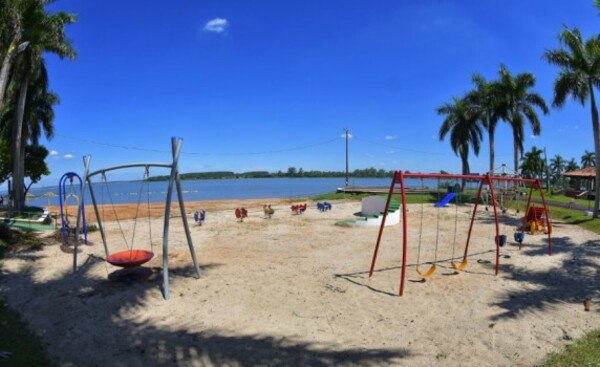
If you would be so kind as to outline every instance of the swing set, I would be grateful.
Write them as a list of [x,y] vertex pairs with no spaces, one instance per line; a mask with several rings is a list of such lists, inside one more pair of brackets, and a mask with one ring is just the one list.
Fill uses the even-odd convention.
[[[80,197],[84,197],[86,187],[88,186],[105,252],[105,261],[112,265],[125,268],[139,266],[149,261],[154,257],[150,213],[150,194],[148,178],[150,168],[157,168],[170,169],[170,173],[165,203],[162,249],[163,297],[169,299],[168,245],[171,206],[174,186],[176,190],[183,225],[197,277],[200,278],[200,271],[191,237],[184,204],[178,168],[178,162],[182,145],[182,139],[171,138],[172,154],[172,163],[136,163],[119,165],[90,172],[91,156],[84,157],[84,164],[85,174]],[[131,238],[129,242],[124,232],[114,203],[111,195],[106,173],[113,171],[132,168],[142,168],[144,172],[139,191]],[[104,191],[108,193],[110,200],[110,206],[123,241],[127,249],[116,252],[110,252],[104,220],[105,216]],[[144,187],[146,187],[147,198],[146,202],[147,208],[150,250],[136,249],[135,244],[136,232]],[[99,175],[101,178],[102,194],[102,201],[99,205],[92,183],[92,178]],[[73,254],[73,271],[77,271],[77,263],[78,227],[77,225],[75,246]],[[82,210],[77,217],[77,224],[79,225]]]
[[[407,188],[405,179],[421,179],[420,193],[425,193],[423,179],[437,179],[439,184],[440,180],[461,180],[469,182],[480,182],[474,200],[474,205],[461,263],[455,264],[454,249],[456,240],[458,205],[455,210],[454,237],[452,248],[452,257],[450,264],[455,271],[463,271],[468,265],[469,246],[478,206],[481,202],[484,185],[488,187],[493,214],[495,229],[495,245],[496,249],[495,276],[499,274],[500,258],[500,249],[503,245],[498,217],[498,209],[494,187],[494,182],[502,182],[525,185],[529,187],[529,195],[524,214],[530,213],[530,208],[534,208],[532,204],[532,195],[534,190],[539,190],[541,199],[542,207],[533,209],[543,220],[548,238],[548,255],[552,255],[552,243],[551,239],[552,227],[549,211],[540,182],[536,179],[529,179],[501,176],[492,176],[488,174],[483,176],[473,175],[433,174],[407,173],[397,170],[393,175],[380,228],[375,246],[369,273],[369,278],[373,275],[390,202],[395,189],[399,185],[402,204],[402,260],[399,296],[403,295],[406,275],[408,238],[408,219],[406,203]],[[432,276],[437,269],[440,225],[440,208],[437,213],[436,236],[433,262],[427,271],[423,272],[419,269],[421,262],[421,245],[423,234],[423,223],[424,201],[422,196],[417,253],[416,273],[424,280]],[[519,227],[521,231],[519,237],[515,232],[515,238],[519,243],[519,249],[521,249],[523,238],[522,230],[528,219],[526,215],[523,219],[523,225]]]

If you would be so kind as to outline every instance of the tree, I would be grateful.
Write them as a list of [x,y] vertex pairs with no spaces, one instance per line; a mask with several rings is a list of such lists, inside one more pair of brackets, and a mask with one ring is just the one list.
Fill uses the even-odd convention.
[[17,5],[20,16],[20,22],[17,28],[13,29],[14,37],[20,41],[28,42],[28,46],[17,55],[12,71],[11,81],[18,92],[15,115],[12,127],[12,144],[11,148],[12,160],[14,205],[16,210],[22,210],[25,199],[24,176],[25,154],[25,142],[28,137],[25,123],[28,93],[33,80],[41,78],[45,71],[42,53],[47,52],[53,53],[61,58],[68,57],[74,60],[75,52],[67,38],[64,31],[65,26],[74,23],[76,19],[75,15],[62,12],[58,12],[50,15],[45,8],[47,1],[31,0],[17,0]]
[[500,79],[497,86],[498,106],[498,112],[502,119],[506,121],[510,124],[513,131],[514,157],[514,171],[518,172],[519,157],[523,152],[523,145],[525,137],[524,127],[527,120],[530,124],[534,135],[540,135],[541,131],[541,125],[536,110],[538,107],[545,115],[550,111],[541,95],[528,91],[535,86],[535,77],[530,73],[521,73],[514,76],[511,73],[504,65],[501,65],[499,73]]
[[521,173],[523,177],[530,178],[534,178],[541,179],[546,167],[544,159],[542,158],[543,150],[536,148],[538,147],[533,146],[529,152],[525,153],[522,159]]
[[477,109],[477,113],[479,117],[480,123],[484,126],[488,133],[489,147],[489,172],[493,174],[495,169],[494,165],[495,157],[495,130],[499,120],[498,109],[497,82],[487,82],[484,77],[476,73],[472,75],[472,81],[475,85],[476,89],[467,94],[466,98],[473,107]]
[[[593,87],[599,88],[600,84],[600,36],[594,36],[584,42],[581,33],[577,28],[569,29],[565,27],[559,35],[560,48],[545,51],[544,58],[552,65],[558,66],[560,70],[559,74],[554,84],[554,95],[553,106],[559,108],[565,104],[567,97],[571,96],[573,100],[578,101],[584,106],[589,97],[592,121],[594,146],[594,150],[596,157],[600,152],[600,125]],[[595,194],[595,203],[593,217],[597,219],[600,205],[600,165],[596,165]]]
[[470,169],[468,159],[470,147],[473,146],[473,151],[476,157],[479,153],[482,136],[482,128],[478,121],[480,117],[477,113],[476,109],[472,107],[466,99],[459,99],[454,97],[452,103],[445,103],[437,109],[437,115],[446,115],[439,132],[439,138],[442,142],[446,135],[450,133],[450,144],[453,152],[460,157],[462,165],[462,174],[470,174]]
[[580,168],[577,163],[574,157],[570,161],[566,162],[565,167],[565,172],[568,172],[577,170]]
[[549,167],[553,177],[554,182],[557,183],[561,181],[562,179],[562,174],[564,171],[566,165],[566,161],[564,159],[561,155],[556,155],[550,160],[550,164]]
[[[30,182],[25,191],[25,196],[31,186],[39,181],[43,175],[49,175],[50,172],[45,161],[49,153],[47,148],[42,145],[28,145],[25,150],[25,177],[29,178]],[[0,143],[0,182],[6,181],[12,173],[10,169],[10,149],[8,144]]]
[[581,162],[582,168],[593,167],[597,166],[596,165],[595,153],[585,150],[585,151],[581,158]]

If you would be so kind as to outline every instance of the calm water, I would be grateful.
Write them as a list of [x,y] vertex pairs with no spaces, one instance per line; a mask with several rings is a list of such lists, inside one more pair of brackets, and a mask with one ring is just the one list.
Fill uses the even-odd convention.
[[[289,198],[311,196],[335,191],[339,187],[344,186],[344,178],[266,178],[264,179],[233,179],[211,180],[186,180],[181,182],[184,199],[188,201],[228,199],[271,198]],[[126,182],[109,182],[108,185],[94,182],[94,191],[99,202],[110,203],[110,197],[113,203],[133,203],[138,202],[140,190],[142,194],[142,201],[146,202],[148,194],[150,202],[160,202],[165,201],[168,182],[157,182],[143,183],[139,181],[128,181]],[[51,198],[50,203],[44,194],[51,192],[58,195],[58,185],[49,187],[33,188],[29,191],[34,197],[28,199],[27,204],[44,207],[48,205],[58,205],[58,197]],[[392,179],[357,179],[350,181],[350,185],[363,186],[389,186]],[[67,194],[72,193],[79,195],[79,184],[65,186]],[[88,189],[84,201],[91,203]]]
[[[268,178],[260,179],[251,179],[190,180],[181,181],[184,200],[189,201],[229,199],[266,198],[290,198],[312,196],[326,193],[335,192],[338,187],[344,186],[345,178]],[[148,194],[150,202],[160,202],[165,201],[168,182],[157,182],[143,183],[139,181],[128,181],[126,182],[109,182],[108,185],[94,182],[94,190],[98,202],[110,203],[110,197],[113,203],[136,203],[142,193],[141,201],[146,202]],[[28,199],[27,204],[37,206],[58,205],[58,196],[49,199],[44,196],[48,191],[58,195],[58,185],[49,187],[33,188],[29,191],[34,197]],[[389,187],[392,178],[379,179],[371,178],[358,178],[349,180],[349,186]],[[67,185],[66,190],[67,194],[72,193],[79,195],[79,184],[71,186]],[[424,186],[434,186],[438,183],[433,180],[425,180]],[[85,203],[91,203],[88,190],[86,190]],[[412,185],[408,181],[406,186],[420,186],[420,182],[415,181]],[[176,200],[176,191],[173,199]]]

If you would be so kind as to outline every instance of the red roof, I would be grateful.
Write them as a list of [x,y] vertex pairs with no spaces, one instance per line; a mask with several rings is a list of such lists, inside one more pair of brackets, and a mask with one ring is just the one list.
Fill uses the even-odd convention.
[[576,177],[591,178],[595,178],[596,176],[596,167],[588,167],[580,169],[563,173],[562,175],[568,177]]

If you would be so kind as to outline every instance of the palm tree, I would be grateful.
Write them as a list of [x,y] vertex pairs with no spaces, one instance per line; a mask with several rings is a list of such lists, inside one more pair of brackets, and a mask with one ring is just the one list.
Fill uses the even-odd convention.
[[577,170],[580,168],[575,159],[576,158],[572,158],[570,161],[566,162],[565,167],[565,172],[568,172]]
[[488,132],[489,148],[489,172],[493,174],[495,169],[494,165],[495,161],[495,131],[499,118],[498,114],[497,91],[497,82],[487,82],[484,77],[476,73],[472,75],[472,81],[475,85],[476,89],[467,94],[466,99],[478,110],[479,120]]
[[581,162],[582,168],[593,167],[597,166],[596,165],[595,153],[585,150],[585,151],[581,158]]
[[[570,29],[566,28],[558,35],[561,47],[557,49],[545,51],[544,56],[549,63],[560,67],[560,72],[554,84],[554,97],[553,106],[561,108],[569,95],[584,106],[589,96],[592,120],[594,147],[595,156],[600,154],[600,123],[594,93],[594,87],[600,87],[600,36],[594,36],[584,42],[580,32],[577,28]],[[600,166],[596,166],[595,203],[593,217],[597,219],[600,205]]]
[[16,0],[12,1],[4,1],[0,2],[0,55],[3,57],[0,69],[0,111],[4,105],[4,99],[9,80],[9,73],[11,69],[18,51],[29,45],[26,43],[21,43],[22,32],[19,31],[21,27],[21,14],[18,9],[19,1]]
[[541,125],[536,111],[536,107],[540,109],[545,115],[550,111],[541,95],[528,91],[535,86],[535,77],[530,73],[522,73],[512,76],[511,72],[502,64],[499,71],[500,77],[497,88],[499,109],[498,111],[502,119],[506,121],[510,124],[513,131],[514,155],[514,171],[518,173],[519,157],[523,152],[523,144],[525,136],[524,127],[526,121],[529,121],[533,131],[533,134],[537,136],[541,133]]
[[541,179],[545,168],[545,162],[543,158],[542,159],[543,150],[536,148],[538,147],[533,146],[530,151],[525,153],[523,159],[522,157],[523,163],[521,169],[522,175],[527,178],[536,178]]
[[560,182],[566,165],[566,161],[564,159],[561,155],[556,155],[550,160],[550,164],[549,167],[553,177],[554,182],[556,183]]
[[64,30],[65,26],[74,23],[76,19],[74,15],[63,12],[49,14],[44,7],[47,1],[31,0],[20,0],[21,28],[16,31],[21,33],[29,46],[18,55],[12,73],[12,81],[18,88],[17,108],[15,114],[15,118],[12,128],[12,144],[11,148],[13,168],[13,197],[16,210],[22,210],[25,198],[24,183],[24,166],[25,150],[24,143],[27,138],[24,122],[28,90],[32,81],[44,73],[42,53],[51,52],[62,58],[67,57],[75,59],[75,52],[71,44],[67,39]]
[[468,161],[469,152],[471,145],[476,156],[479,154],[482,137],[482,129],[478,121],[480,117],[476,112],[476,109],[471,106],[466,99],[459,99],[454,97],[452,103],[446,103],[437,108],[438,115],[446,115],[439,132],[439,138],[442,142],[446,135],[450,133],[450,142],[453,152],[460,157],[462,165],[462,174],[466,175],[470,173],[470,169]]

